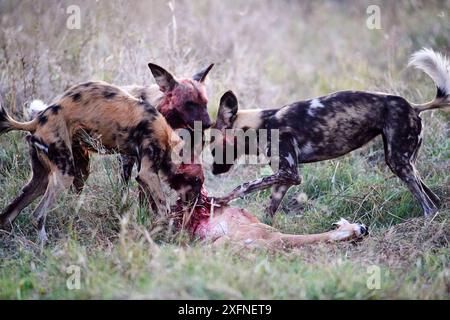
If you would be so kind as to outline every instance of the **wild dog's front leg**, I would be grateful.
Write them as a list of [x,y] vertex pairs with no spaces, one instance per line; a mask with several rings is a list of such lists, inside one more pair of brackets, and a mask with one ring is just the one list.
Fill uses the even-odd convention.
[[136,161],[136,158],[131,156],[126,155],[122,155],[120,156],[120,160],[122,167],[121,175],[122,183],[127,186],[129,182],[132,174],[133,167]]
[[85,183],[89,176],[90,172],[90,160],[89,151],[81,145],[80,141],[74,140],[72,146],[72,150],[74,161],[74,179],[73,184],[74,190],[77,194],[81,194],[84,188]]
[[[266,189],[272,186],[277,185],[289,186],[299,184],[301,181],[298,175],[291,172],[280,171],[275,174],[267,177],[266,177],[242,184],[242,185],[236,188],[225,197],[215,199],[216,203],[221,204],[225,204],[229,202],[234,199],[239,198],[247,194],[252,192]],[[281,201],[285,193],[281,194],[276,200],[278,203],[277,208]]]
[[[243,196],[248,193],[265,189],[269,187],[273,187],[270,204],[266,211],[270,216],[274,215],[281,202],[290,186],[301,184],[301,179],[298,172],[298,163],[297,154],[294,145],[295,142],[293,138],[289,136],[283,135],[278,147],[279,152],[279,156],[274,158],[278,163],[278,172],[271,176],[249,182],[242,185],[233,190],[231,193],[224,197],[216,200],[218,204],[225,204],[232,200]],[[273,158],[271,162],[272,167],[274,165]],[[271,156],[270,152],[267,156]]]
[[166,215],[170,213],[170,209],[166,201],[162,188],[159,176],[158,175],[154,168],[155,168],[152,161],[146,157],[140,162],[140,168],[138,176],[136,179],[145,195],[146,195],[149,202],[149,207],[154,208],[156,207],[159,214],[162,215]]

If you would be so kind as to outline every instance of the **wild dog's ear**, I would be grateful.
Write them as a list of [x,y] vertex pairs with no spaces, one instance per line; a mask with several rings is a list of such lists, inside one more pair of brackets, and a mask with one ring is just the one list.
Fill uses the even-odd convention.
[[231,91],[227,91],[221,98],[217,117],[216,126],[217,129],[221,129],[227,127],[231,127],[232,123],[233,122],[238,110],[238,101],[236,95]]
[[212,68],[213,68],[214,64],[211,64],[206,68],[196,74],[192,77],[192,79],[201,83],[203,83],[205,81],[206,77]]
[[160,90],[164,92],[171,91],[177,84],[177,82],[173,76],[167,71],[163,68],[155,64],[149,62],[148,66],[150,69],[153,75],[156,82],[160,88]]

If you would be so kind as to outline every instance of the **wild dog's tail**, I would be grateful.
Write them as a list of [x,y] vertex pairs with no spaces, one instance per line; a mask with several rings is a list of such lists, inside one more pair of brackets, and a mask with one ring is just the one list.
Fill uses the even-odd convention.
[[415,53],[414,53],[410,59],[408,66],[412,66],[423,71],[432,78],[437,88],[436,98],[430,102],[422,104],[412,104],[413,106],[419,113],[425,111],[433,109],[450,107],[450,65],[449,60],[445,56],[430,49],[425,48]]
[[23,131],[34,132],[36,129],[38,121],[37,119],[27,122],[20,122],[16,121],[10,117],[2,105],[0,103],[0,135],[10,131],[17,130]]

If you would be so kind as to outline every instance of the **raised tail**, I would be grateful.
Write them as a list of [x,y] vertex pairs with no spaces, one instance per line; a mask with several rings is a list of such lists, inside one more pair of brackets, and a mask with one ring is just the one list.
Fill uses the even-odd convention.
[[10,131],[18,130],[23,131],[34,132],[36,129],[38,121],[37,119],[27,122],[20,122],[16,121],[10,117],[2,105],[0,103],[0,135]]
[[425,72],[434,82],[437,88],[437,93],[435,99],[430,102],[422,104],[411,104],[419,113],[425,111],[440,108],[445,108],[450,107],[450,65],[449,61],[445,56],[430,49],[425,48],[415,53],[414,53],[410,59],[408,66],[412,66]]

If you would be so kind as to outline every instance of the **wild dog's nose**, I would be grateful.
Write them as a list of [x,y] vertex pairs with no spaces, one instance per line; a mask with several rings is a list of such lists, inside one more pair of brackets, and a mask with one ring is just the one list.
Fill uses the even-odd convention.
[[209,129],[212,125],[212,121],[208,118],[209,119],[205,119],[203,122],[203,128],[204,130]]

